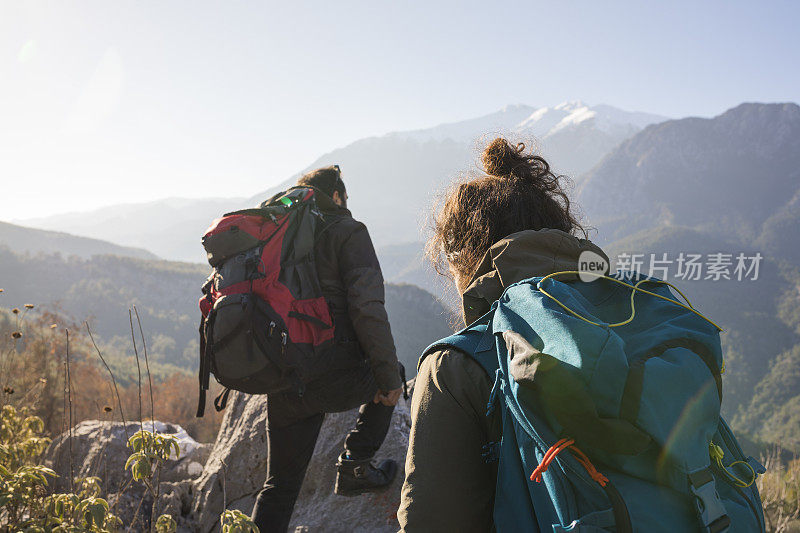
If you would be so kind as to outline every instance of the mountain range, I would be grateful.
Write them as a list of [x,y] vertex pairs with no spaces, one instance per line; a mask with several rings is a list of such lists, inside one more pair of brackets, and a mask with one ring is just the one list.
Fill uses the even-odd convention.
[[560,171],[578,178],[593,166],[623,140],[630,137],[648,125],[665,121],[668,117],[647,113],[626,111],[607,105],[590,106],[580,101],[568,101],[552,107],[537,108],[525,105],[510,105],[497,112],[465,121],[443,124],[432,128],[388,134],[388,138],[409,139],[421,142],[450,140],[471,145],[488,140],[493,136],[504,135],[531,143]]
[[[624,142],[583,178],[577,199],[591,223],[603,229],[603,239],[610,241],[643,228],[671,225],[696,226],[741,242],[759,242],[774,248],[775,229],[793,225],[800,202],[800,106],[792,103],[770,105],[745,103],[710,119],[688,118],[651,125]],[[797,231],[782,234],[782,240],[800,235]],[[784,241],[784,248],[793,248],[797,241]]]
[[143,247],[166,259],[201,262],[205,259],[198,240],[212,220],[227,211],[254,205],[278,191],[293,184],[299,175],[310,169],[331,164],[341,165],[354,216],[367,224],[377,247],[421,241],[433,199],[430,192],[443,189],[466,169],[475,168],[480,144],[490,135],[505,134],[537,145],[541,152],[552,161],[556,170],[578,176],[596,164],[614,147],[649,124],[666,120],[658,115],[624,111],[605,105],[588,106],[580,102],[571,102],[552,107],[508,106],[500,111],[471,120],[439,125],[428,129],[394,133],[360,140],[321,156],[306,168],[271,187],[249,197],[194,200],[174,199],[138,204],[125,204],[83,213],[58,214],[18,221],[24,225],[88,236],[130,246]]

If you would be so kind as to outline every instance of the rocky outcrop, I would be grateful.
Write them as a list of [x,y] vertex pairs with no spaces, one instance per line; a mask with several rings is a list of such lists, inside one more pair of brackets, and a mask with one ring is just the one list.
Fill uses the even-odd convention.
[[[149,518],[152,498],[140,483],[128,483],[131,473],[123,468],[132,451],[126,445],[128,438],[143,427],[138,421],[129,423],[89,420],[81,423],[55,438],[45,453],[44,462],[59,474],[53,483],[53,489],[58,492],[70,491],[70,478],[96,476],[101,478],[104,491],[116,514],[127,524],[133,523],[135,515],[140,520]],[[157,422],[143,422],[145,430],[174,435],[178,439],[181,455],[166,462],[160,473],[160,481],[173,483],[195,479],[201,472],[211,450],[211,445],[196,442],[179,425]]]
[[[219,434],[203,471],[196,480],[165,484],[159,512],[168,512],[177,519],[180,529],[205,533],[217,530],[222,509],[238,509],[249,514],[255,498],[265,479],[266,453],[266,397],[232,394]],[[394,483],[385,491],[353,497],[336,496],[333,492],[336,459],[343,447],[344,438],[355,422],[357,410],[327,415],[294,512],[291,529],[302,525],[310,532],[393,532],[398,530],[396,511],[398,506],[410,425],[410,417],[407,404],[402,399],[395,412],[388,435],[375,459],[392,458],[399,462],[400,468]]]
[[[266,397],[232,393],[216,442],[212,445],[196,443],[179,425],[155,422],[155,431],[176,435],[181,447],[180,458],[167,461],[160,475],[160,496],[156,506],[156,514],[169,513],[177,520],[180,531],[207,533],[219,530],[219,519],[224,509],[237,509],[249,514],[266,475]],[[398,528],[396,515],[404,473],[403,469],[410,427],[408,404],[402,399],[395,411],[388,435],[375,459],[392,458],[400,464],[397,479],[384,491],[352,497],[337,496],[333,492],[336,459],[343,448],[344,439],[355,423],[357,410],[326,415],[293,516],[291,528],[310,532],[395,532]],[[141,428],[137,421],[126,424],[93,420],[83,422],[56,438],[46,452],[45,462],[59,474],[54,487],[56,491],[68,491],[70,477],[97,476],[101,478],[109,503],[127,526],[133,523],[131,530],[146,530],[153,504],[152,498],[141,483],[129,483],[131,473],[123,468],[131,452],[126,446],[127,439]],[[145,429],[152,428],[151,422],[145,422]]]

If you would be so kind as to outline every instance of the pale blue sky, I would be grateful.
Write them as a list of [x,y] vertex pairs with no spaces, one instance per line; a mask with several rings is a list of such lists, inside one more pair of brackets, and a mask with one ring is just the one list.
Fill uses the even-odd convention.
[[320,154],[363,137],[473,117],[518,102],[540,107],[574,99],[677,117],[691,115],[712,116],[743,101],[800,101],[800,2],[684,2],[600,1],[504,2],[375,1],[355,2],[57,1],[45,2],[2,0],[0,4],[0,171],[3,220],[172,196],[247,196],[270,186],[312,162]]

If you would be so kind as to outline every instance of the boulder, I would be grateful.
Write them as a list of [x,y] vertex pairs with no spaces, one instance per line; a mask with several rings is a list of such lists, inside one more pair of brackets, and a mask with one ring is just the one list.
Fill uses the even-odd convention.
[[[88,420],[75,425],[70,432],[66,432],[55,438],[44,454],[44,462],[58,474],[52,485],[55,492],[66,492],[70,490],[70,476],[81,477],[97,476],[101,478],[104,491],[110,504],[114,506],[114,511],[127,525],[133,521],[134,515],[148,519],[152,500],[141,483],[133,483],[126,487],[132,475],[123,468],[132,451],[126,445],[128,438],[143,427],[139,422],[126,423],[94,420]],[[195,442],[180,425],[157,422],[144,422],[144,429],[174,435],[178,440],[181,454],[167,461],[161,471],[160,481],[177,482],[194,479],[200,474],[211,450],[211,445]]]
[[[169,512],[178,522],[180,530],[207,533],[217,530],[222,509],[238,509],[249,515],[256,496],[264,482],[266,474],[266,397],[232,393],[218,436],[201,475],[195,480],[164,484],[158,512]],[[386,490],[353,497],[336,496],[333,492],[336,460],[343,448],[344,439],[355,423],[357,410],[327,415],[319,436],[293,516],[290,531],[294,528],[310,532],[396,532],[399,527],[396,516],[404,474],[404,465],[410,427],[410,416],[407,402],[401,400],[395,411],[387,438],[375,459],[391,458],[399,462],[398,476]]]

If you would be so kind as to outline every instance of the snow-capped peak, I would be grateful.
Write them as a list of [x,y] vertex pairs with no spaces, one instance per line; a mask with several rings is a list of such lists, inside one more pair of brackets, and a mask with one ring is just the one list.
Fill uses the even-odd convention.
[[575,110],[588,107],[583,101],[579,100],[573,100],[569,101],[566,101],[554,106],[554,110],[566,111],[571,112]]
[[535,136],[543,138],[553,132],[568,126],[593,118],[594,114],[591,109],[580,101],[563,102],[553,107],[539,108],[523,121],[514,128],[515,131],[533,134]]
[[514,130],[521,133],[529,133],[543,139],[560,131],[588,121],[593,121],[592,126],[607,133],[640,129],[651,123],[662,121],[664,117],[644,113],[628,112],[611,106],[603,105],[590,106],[578,100],[564,102],[552,107],[539,108],[528,117],[517,125]]
[[496,112],[482,116],[457,122],[441,124],[432,128],[388,134],[392,137],[411,139],[421,141],[450,139],[459,142],[471,142],[483,135],[489,134],[518,133],[544,140],[549,136],[585,124],[603,133],[626,137],[649,124],[662,121],[664,117],[643,113],[629,112],[605,105],[590,106],[579,100],[571,100],[549,107],[536,108],[522,104],[508,105]]

